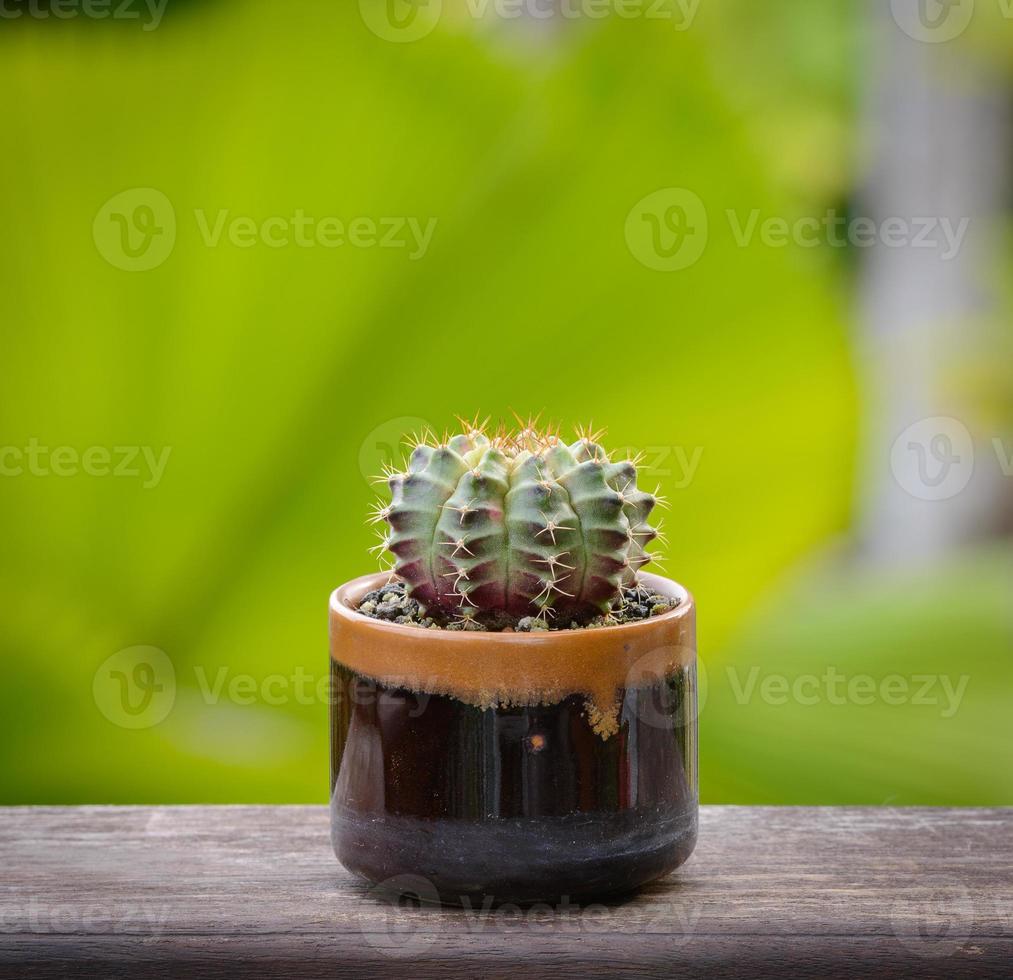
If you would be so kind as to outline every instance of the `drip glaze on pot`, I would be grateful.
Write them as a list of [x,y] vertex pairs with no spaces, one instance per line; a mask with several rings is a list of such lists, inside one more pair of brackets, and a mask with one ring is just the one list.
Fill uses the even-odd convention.
[[673,610],[644,620],[619,626],[580,630],[509,633],[427,630],[374,620],[355,609],[364,594],[385,584],[386,574],[365,576],[354,580],[332,593],[330,607],[331,657],[360,675],[391,687],[453,697],[479,707],[554,704],[572,695],[583,695],[588,719],[597,735],[607,739],[618,731],[618,694],[621,690],[656,684],[695,661],[695,607],[690,594],[668,579],[644,573],[642,578],[650,588],[680,601]]

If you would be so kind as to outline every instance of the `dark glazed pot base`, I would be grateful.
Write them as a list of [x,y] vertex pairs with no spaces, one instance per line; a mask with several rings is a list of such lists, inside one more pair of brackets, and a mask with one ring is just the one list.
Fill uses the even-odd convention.
[[671,872],[690,856],[697,837],[696,804],[681,810],[658,807],[540,817],[490,818],[472,820],[424,819],[386,814],[362,814],[332,801],[332,841],[337,858],[350,870],[393,892],[411,892],[424,901],[478,905],[584,902],[623,895]]
[[331,837],[337,857],[347,868],[388,891],[412,892],[424,901],[477,905],[586,902],[627,893],[674,870],[691,854],[697,833],[695,671],[691,666],[655,684],[620,691],[619,731],[605,740],[592,729],[583,696],[573,695],[555,704],[481,709],[451,697],[410,692],[365,678],[333,660]]

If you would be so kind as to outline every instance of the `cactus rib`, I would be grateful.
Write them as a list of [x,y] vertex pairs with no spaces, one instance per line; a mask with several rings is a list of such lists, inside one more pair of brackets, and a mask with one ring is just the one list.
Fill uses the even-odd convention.
[[415,445],[404,472],[389,473],[390,504],[378,504],[370,519],[387,523],[390,529],[381,546],[393,555],[395,573],[430,615],[478,620],[530,616],[586,620],[607,611],[625,587],[635,583],[638,570],[652,558],[645,548],[659,533],[647,522],[657,498],[637,488],[637,466],[633,460],[612,461],[593,435],[583,431],[572,445],[566,445],[555,432],[539,433],[530,421],[517,434],[488,436],[475,420],[465,432],[431,446],[428,436]]

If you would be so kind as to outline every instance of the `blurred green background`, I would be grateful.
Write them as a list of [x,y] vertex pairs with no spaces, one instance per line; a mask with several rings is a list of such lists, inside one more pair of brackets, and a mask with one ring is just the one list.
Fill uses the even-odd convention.
[[[405,430],[475,413],[606,424],[608,445],[639,448],[671,503],[665,571],[696,593],[706,688],[700,719],[704,802],[1011,804],[1011,613],[1008,161],[1001,140],[987,170],[1001,193],[988,198],[980,172],[965,175],[975,201],[966,255],[936,272],[923,252],[740,237],[746,222],[890,212],[892,160],[907,145],[882,110],[895,49],[983,104],[1008,105],[1009,74],[986,14],[957,40],[932,46],[843,2],[727,0],[662,6],[671,17],[505,17],[450,0],[416,11],[375,3],[296,4],[225,0],[169,4],[159,21],[74,17],[8,16],[0,26],[0,81],[7,96],[2,141],[0,484],[0,753],[3,803],[325,801],[327,782],[326,705],[314,688],[327,671],[326,596],[341,581],[372,570],[369,483]],[[702,255],[684,268],[661,272],[626,225],[646,197],[671,187],[703,204]],[[966,430],[975,462],[965,488],[934,501],[935,480],[913,486],[894,443],[907,426],[943,416],[943,430],[917,431],[933,463],[967,466]],[[357,244],[299,246],[291,230],[299,215],[361,222]],[[435,226],[427,246],[395,248],[370,239],[370,223],[406,241],[408,217]],[[925,297],[937,297],[890,343],[892,324]],[[683,211],[661,213],[674,237]]]

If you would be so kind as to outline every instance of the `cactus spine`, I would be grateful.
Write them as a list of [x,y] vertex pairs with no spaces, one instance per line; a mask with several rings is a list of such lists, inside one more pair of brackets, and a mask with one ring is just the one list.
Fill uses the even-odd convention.
[[380,546],[393,556],[393,569],[430,616],[489,622],[532,616],[582,622],[607,612],[623,587],[635,584],[638,570],[652,559],[646,548],[659,534],[647,521],[658,498],[637,488],[637,466],[633,460],[612,461],[590,432],[568,446],[554,433],[538,433],[531,425],[514,434],[488,437],[480,426],[468,426],[465,433],[441,440],[423,439],[414,446],[405,471],[386,474],[392,501],[378,506],[373,518],[390,526]]

